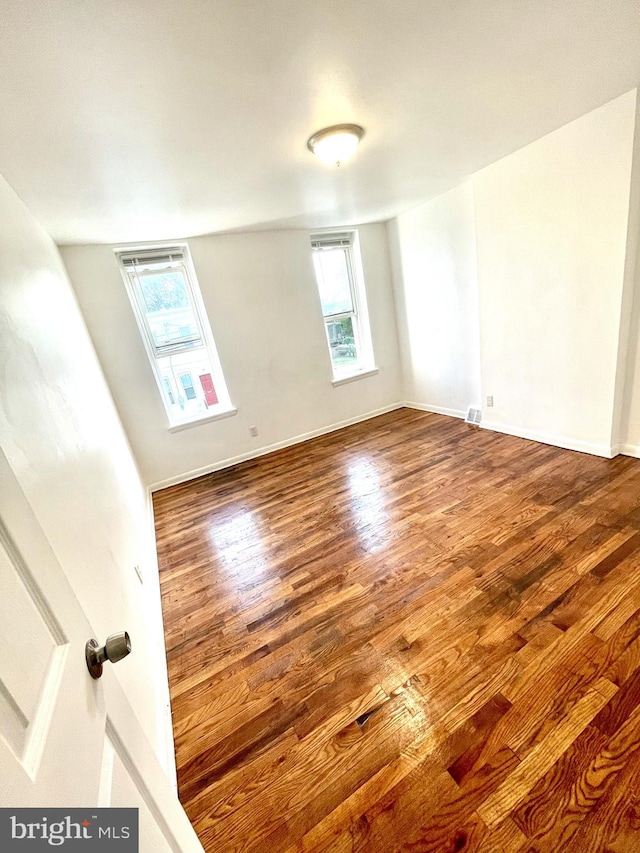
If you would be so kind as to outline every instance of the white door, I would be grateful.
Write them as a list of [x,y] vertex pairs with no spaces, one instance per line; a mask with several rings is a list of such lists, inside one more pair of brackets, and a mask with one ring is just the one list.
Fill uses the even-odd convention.
[[[112,671],[113,664],[106,663],[101,680],[91,679],[84,660],[85,641],[95,636],[5,457],[0,450],[0,807],[89,807],[126,806],[139,808],[141,853],[189,853],[203,850],[174,792]],[[136,650],[136,636],[132,637],[133,653],[145,654],[143,648]],[[96,577],[96,596],[106,594]],[[113,625],[113,632],[127,629],[125,625]],[[106,638],[95,638],[102,644]]]

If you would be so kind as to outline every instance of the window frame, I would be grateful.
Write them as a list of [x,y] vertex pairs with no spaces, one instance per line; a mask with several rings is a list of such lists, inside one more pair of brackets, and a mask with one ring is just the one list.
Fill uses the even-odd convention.
[[[178,431],[190,426],[235,414],[237,410],[232,404],[188,246],[185,242],[159,245],[132,246],[114,249],[114,251],[139,331],[168,420],[169,432]],[[155,342],[141,283],[145,276],[162,273],[168,271],[180,271],[198,335],[189,340],[163,346]],[[173,388],[161,363],[167,358],[184,353],[195,353],[202,352],[211,374],[218,402],[205,410],[180,417],[176,416],[176,402],[170,400],[181,387]],[[190,373],[194,392],[197,386],[191,367],[180,365],[171,366],[177,377]]]
[[[332,230],[313,232],[310,236],[314,274],[319,297],[332,374],[332,384],[336,386],[376,372],[371,335],[364,277],[362,266],[358,231],[349,229]],[[331,313],[324,313],[315,257],[317,254],[338,249],[345,252],[346,264],[351,300],[352,311]],[[355,366],[349,365],[342,368],[336,366],[333,360],[331,341],[329,336],[328,323],[332,321],[338,322],[346,318],[351,318],[357,361]]]

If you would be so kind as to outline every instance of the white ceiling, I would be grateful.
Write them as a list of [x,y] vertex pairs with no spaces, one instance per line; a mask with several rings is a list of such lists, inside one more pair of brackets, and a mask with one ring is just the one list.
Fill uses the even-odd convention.
[[[58,243],[118,242],[176,238],[225,230],[282,227],[315,227],[385,220],[459,183],[472,172],[636,86],[640,81],[640,2],[636,0],[289,0],[0,0],[3,35],[0,57],[0,171]],[[354,159],[338,170],[322,165],[305,147],[311,133],[329,124],[359,122],[367,133]]]

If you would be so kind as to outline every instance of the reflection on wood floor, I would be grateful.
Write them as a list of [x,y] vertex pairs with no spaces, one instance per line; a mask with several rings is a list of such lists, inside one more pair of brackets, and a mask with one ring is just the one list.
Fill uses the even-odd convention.
[[208,853],[235,851],[435,851],[554,851],[640,851],[640,461],[623,457],[607,460],[467,427],[455,419],[404,409],[156,494],[154,499],[181,799]]

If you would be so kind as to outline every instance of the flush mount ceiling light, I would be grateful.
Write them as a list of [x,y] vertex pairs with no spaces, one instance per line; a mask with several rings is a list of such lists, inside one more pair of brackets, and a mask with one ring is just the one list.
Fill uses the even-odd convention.
[[342,124],[323,129],[313,134],[307,142],[307,147],[324,162],[331,165],[339,166],[354,153],[364,133],[364,129],[360,125],[350,124]]

